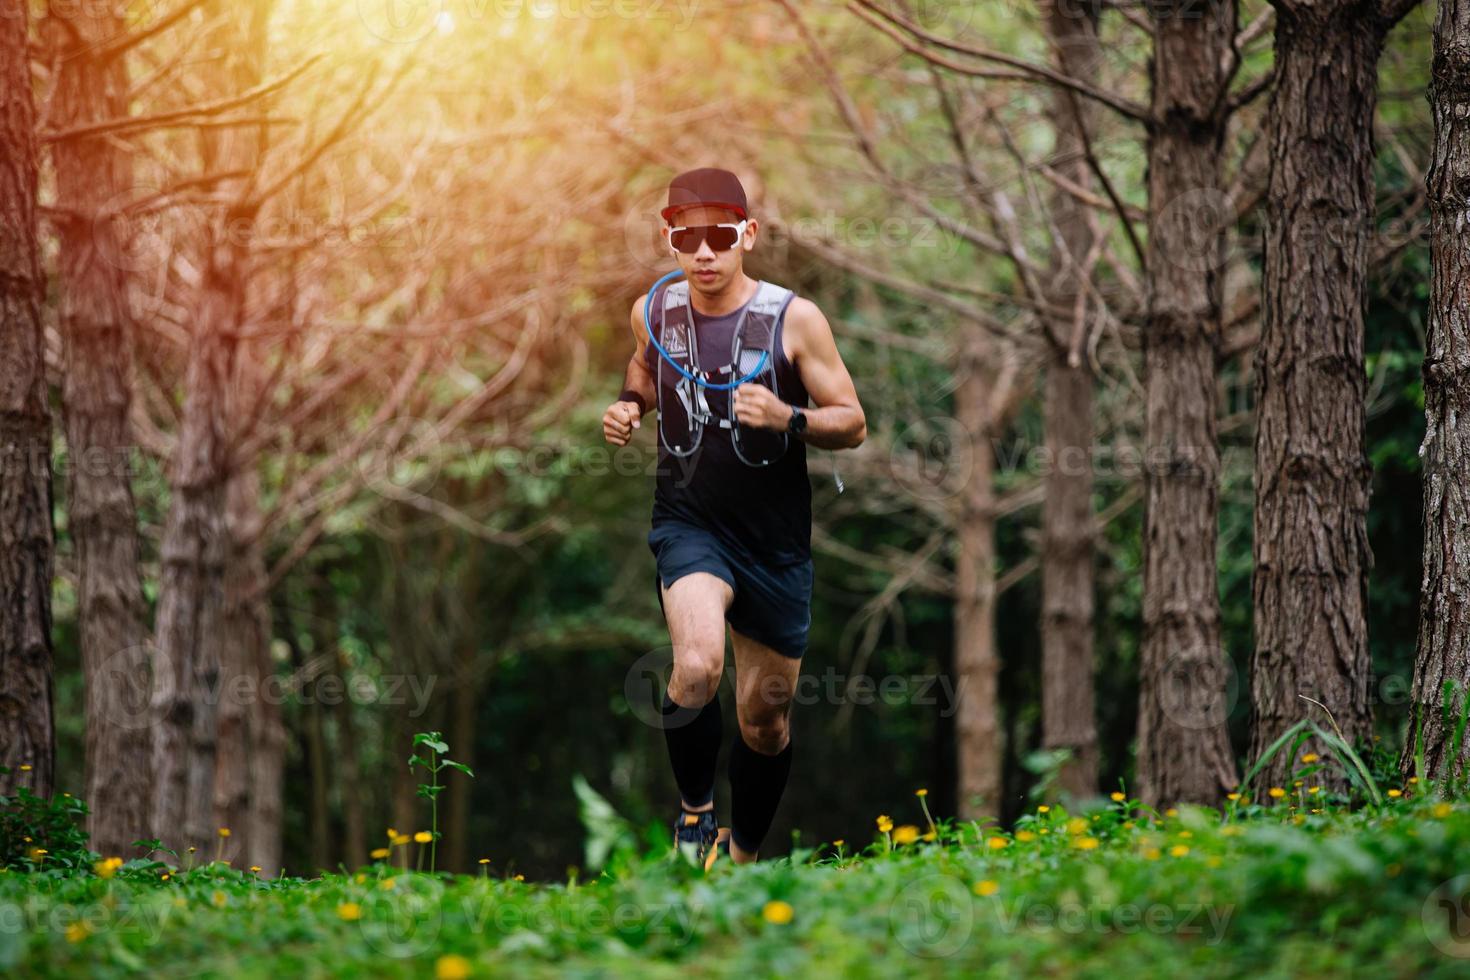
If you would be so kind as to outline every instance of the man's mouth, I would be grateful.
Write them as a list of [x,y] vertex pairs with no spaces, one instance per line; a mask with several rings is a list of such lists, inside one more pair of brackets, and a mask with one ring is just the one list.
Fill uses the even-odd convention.
[[713,279],[717,274],[716,270],[696,270],[694,275],[702,279]]

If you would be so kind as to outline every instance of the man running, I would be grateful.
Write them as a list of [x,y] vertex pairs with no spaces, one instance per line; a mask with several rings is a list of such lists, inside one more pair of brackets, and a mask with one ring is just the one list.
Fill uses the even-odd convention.
[[[857,447],[866,437],[865,415],[825,317],[813,302],[744,274],[743,257],[755,247],[760,223],[749,216],[744,190],[734,173],[703,167],[681,174],[671,182],[662,232],[686,278],[660,288],[651,301],[650,318],[661,352],[650,345],[641,296],[629,314],[636,350],[627,367],[625,389],[602,418],[606,441],[623,447],[653,405],[659,408],[659,463],[648,543],[656,559],[659,595],[673,645],[674,665],[662,706],[663,729],[682,808],[674,826],[676,845],[707,868],[723,853],[738,863],[755,862],[787,782],[792,756],[788,713],[807,639],[813,572],[810,547],[811,493],[806,464],[806,444],[830,450]],[[718,688],[723,674],[726,622],[734,649],[738,730],[730,756],[731,829],[718,827],[712,802],[722,723]]]

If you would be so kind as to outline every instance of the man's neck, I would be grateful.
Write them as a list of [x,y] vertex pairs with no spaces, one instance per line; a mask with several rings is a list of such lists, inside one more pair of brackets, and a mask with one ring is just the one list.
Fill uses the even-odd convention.
[[729,287],[717,294],[709,295],[699,291],[692,283],[689,294],[691,306],[702,316],[713,317],[726,315],[738,309],[752,299],[758,288],[758,282],[743,274],[740,278],[732,282]]

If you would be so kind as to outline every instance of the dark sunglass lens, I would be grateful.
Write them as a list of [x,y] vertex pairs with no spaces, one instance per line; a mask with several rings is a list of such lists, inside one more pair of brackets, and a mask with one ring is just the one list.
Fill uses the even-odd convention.
[[736,229],[727,227],[718,227],[710,226],[706,231],[711,248],[716,251],[722,251],[731,248],[737,241]]
[[685,228],[671,232],[671,241],[675,249],[680,252],[690,254],[697,252],[702,238],[701,228]]

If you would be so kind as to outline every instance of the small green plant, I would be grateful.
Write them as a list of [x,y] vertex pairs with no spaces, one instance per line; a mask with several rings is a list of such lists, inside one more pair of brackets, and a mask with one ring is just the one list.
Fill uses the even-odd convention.
[[[82,823],[88,811],[84,802],[68,794],[57,794],[48,799],[37,796],[27,787],[19,785],[11,796],[0,795],[0,867],[21,870],[64,867],[75,868],[90,866],[92,857]],[[11,770],[0,765],[0,775],[8,775]]]
[[[474,774],[468,766],[446,757],[448,747],[439,731],[415,733],[413,743],[414,753],[407,759],[411,770],[416,766],[429,772],[430,782],[418,784],[417,795],[430,801],[431,811],[430,870],[435,870],[437,842],[440,836],[437,827],[437,800],[444,787],[439,780],[439,773],[446,768],[452,768],[472,778]],[[420,748],[427,749],[428,759],[418,754]]]

